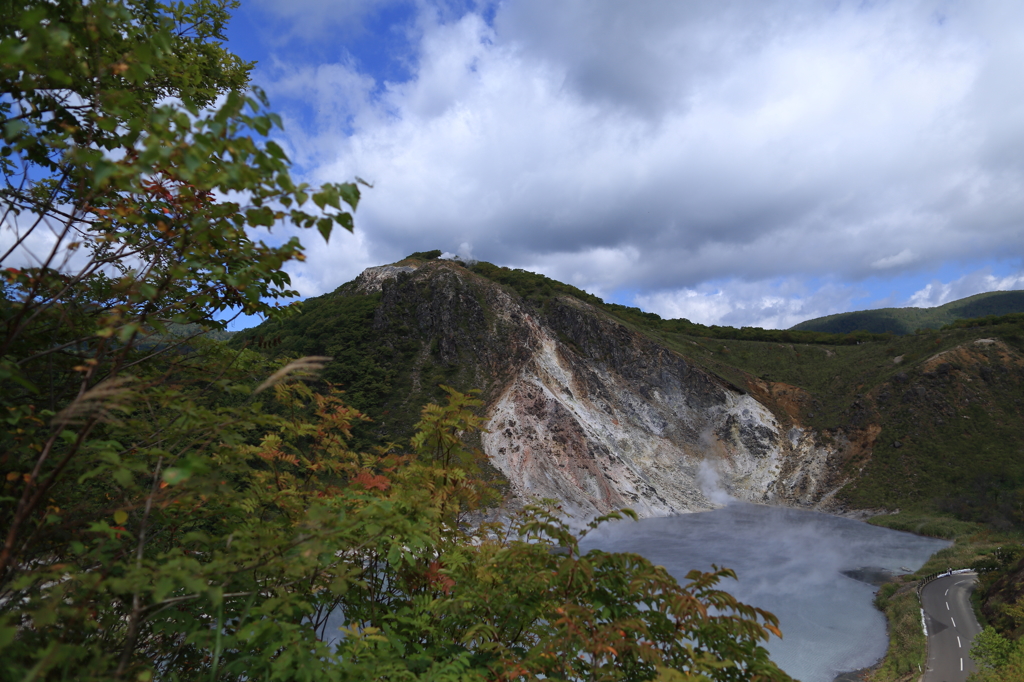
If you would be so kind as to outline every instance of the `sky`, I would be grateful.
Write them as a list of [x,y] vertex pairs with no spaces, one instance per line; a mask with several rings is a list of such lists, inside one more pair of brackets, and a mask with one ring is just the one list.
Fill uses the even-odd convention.
[[303,297],[329,292],[370,266],[393,262],[415,251],[432,250],[539,272],[617,303],[706,324],[786,328],[807,319],[844,311],[893,306],[934,306],[983,291],[1024,288],[1024,4],[1018,0],[934,1],[763,0],[696,2],[593,0],[244,0],[228,30],[228,48],[257,64],[253,76],[285,123],[277,138],[294,162],[294,176],[314,184],[364,179],[371,184],[355,216],[355,234],[337,233],[325,246],[316,234],[303,234],[309,260],[290,272]]

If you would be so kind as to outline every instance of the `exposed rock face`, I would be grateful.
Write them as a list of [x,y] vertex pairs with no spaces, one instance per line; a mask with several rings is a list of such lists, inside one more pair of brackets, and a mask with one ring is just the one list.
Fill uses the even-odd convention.
[[447,365],[471,366],[472,385],[484,389],[489,431],[481,437],[483,450],[520,498],[556,498],[578,521],[618,508],[631,507],[642,517],[710,509],[721,492],[752,502],[828,508],[832,496],[845,482],[838,467],[856,448],[841,437],[825,445],[774,400],[762,400],[697,367],[682,356],[629,329],[590,305],[569,297],[552,300],[541,314],[517,295],[452,263],[428,263],[416,268],[370,268],[356,281],[359,290],[384,292],[373,324],[382,330],[405,324],[430,343],[432,358]]
[[356,292],[362,294],[375,293],[381,291],[385,282],[396,280],[400,274],[413,272],[417,269],[412,266],[405,266],[385,265],[368,268],[362,272],[356,281]]
[[788,436],[773,413],[760,402],[687,362],[684,358],[607,319],[585,303],[562,298],[550,316],[532,356],[490,408],[490,433],[484,436],[484,450],[521,496],[558,498],[570,513],[583,518],[628,505],[643,517],[710,509],[721,492],[752,502],[816,506],[844,483],[826,474],[840,453],[818,445],[812,435],[794,427]]

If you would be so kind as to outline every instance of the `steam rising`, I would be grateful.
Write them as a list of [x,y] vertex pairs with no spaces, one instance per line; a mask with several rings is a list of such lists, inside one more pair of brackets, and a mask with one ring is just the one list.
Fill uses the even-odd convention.
[[701,461],[695,480],[702,493],[716,506],[726,506],[738,500],[732,496],[722,487],[719,474],[710,461],[706,459]]
[[468,266],[472,266],[478,262],[472,255],[472,245],[467,242],[463,242],[456,253],[444,252],[439,258],[443,260],[456,260]]

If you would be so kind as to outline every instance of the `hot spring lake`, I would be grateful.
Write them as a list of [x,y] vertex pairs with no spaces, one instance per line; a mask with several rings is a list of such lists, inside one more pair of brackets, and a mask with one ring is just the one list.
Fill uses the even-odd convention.
[[876,586],[846,576],[841,572],[870,567],[902,573],[919,568],[935,552],[951,543],[877,527],[857,521],[809,511],[735,503],[716,510],[662,518],[615,522],[590,533],[581,544],[583,551],[591,549],[637,553],[667,568],[680,582],[690,569],[710,570],[712,564],[734,569],[739,581],[725,580],[719,586],[743,601],[770,611],[779,618],[784,640],[772,637],[767,646],[773,660],[790,675],[804,682],[831,682],[837,674],[869,666],[884,655],[887,645],[885,617],[872,604]]

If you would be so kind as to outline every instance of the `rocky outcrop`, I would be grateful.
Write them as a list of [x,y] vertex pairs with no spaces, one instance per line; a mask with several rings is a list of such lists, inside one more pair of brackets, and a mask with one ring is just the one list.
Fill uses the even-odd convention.
[[484,450],[493,463],[506,474],[518,496],[557,498],[568,511],[581,519],[628,505],[643,517],[709,509],[729,496],[753,502],[814,507],[828,500],[845,481],[834,474],[842,457],[838,448],[820,445],[812,433],[793,427],[787,434],[773,412],[749,395],[689,363],[686,359],[604,317],[600,311],[573,299],[561,299],[538,329],[542,337],[532,356],[489,409],[489,433],[483,437]]
[[632,330],[591,305],[571,297],[553,298],[541,311],[508,290],[453,263],[433,262],[414,268],[372,268],[357,280],[358,289],[383,291],[373,326],[383,332],[402,328],[424,340],[419,363],[435,362],[461,371],[467,385],[483,389],[488,427],[480,442],[490,462],[506,476],[513,495],[521,499],[549,498],[557,500],[578,521],[625,506],[644,517],[710,509],[728,496],[759,503],[828,507],[836,490],[845,483],[840,466],[851,450],[841,437],[822,444],[816,433],[799,425],[792,414],[692,364],[687,358]]
[[415,271],[416,267],[409,265],[405,266],[387,265],[368,268],[361,273],[355,281],[355,292],[362,294],[368,294],[380,292],[383,287],[385,282],[389,282],[398,278],[398,276],[404,273],[411,273]]

